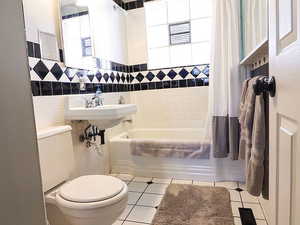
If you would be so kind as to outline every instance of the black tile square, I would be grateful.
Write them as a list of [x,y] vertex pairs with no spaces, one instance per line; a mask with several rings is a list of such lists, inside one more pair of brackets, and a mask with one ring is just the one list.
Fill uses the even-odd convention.
[[189,73],[184,67],[179,73],[179,74],[182,78],[186,78],[186,77]]
[[129,5],[127,6],[127,10],[136,9],[137,8],[136,3],[136,1],[132,1],[125,4]]
[[134,91],[140,91],[141,90],[141,86],[138,82],[137,84],[134,84]]
[[155,76],[152,72],[148,72],[148,75],[147,73],[146,78],[149,80],[147,81],[152,81],[153,80]]
[[109,76],[106,72],[103,76],[103,77],[106,82],[108,82],[109,78]]
[[184,78],[183,80],[179,80],[179,87],[187,87],[187,82]]
[[132,83],[132,82],[134,79],[133,75],[131,74],[130,73],[129,78],[130,83]]
[[94,93],[94,91],[93,84],[91,83],[86,83],[86,89],[87,93]]
[[169,70],[171,71],[167,74],[169,78],[173,80],[176,76],[178,74],[173,70]]
[[178,80],[172,80],[171,83],[171,88],[178,88],[179,87]]
[[149,88],[149,87],[148,83],[141,83],[141,90],[148,90]]
[[33,69],[37,74],[40,78],[42,80],[44,79],[49,72],[49,70],[45,64],[40,60],[39,61],[36,65],[35,65]]
[[140,71],[147,71],[148,69],[148,65],[146,64],[140,64]]
[[151,90],[156,89],[156,85],[155,82],[150,82],[149,85],[149,90]]
[[239,208],[239,211],[242,224],[247,225],[257,225],[252,209],[248,208]]
[[205,65],[207,66],[202,70],[202,73],[206,75],[207,76],[209,76],[210,69],[209,65]]
[[144,7],[144,3],[143,0],[137,0],[136,2],[136,6],[137,8],[141,8]]
[[32,44],[34,45],[34,57],[37,58],[41,58],[41,53],[40,44],[36,43]]
[[136,79],[140,82],[142,82],[144,79],[144,75],[140,73],[136,76]]
[[32,93],[33,96],[40,96],[41,94],[41,88],[40,81],[31,81],[31,85]]
[[196,86],[196,82],[195,79],[188,79],[187,82],[187,86],[190,87],[195,87]]
[[52,82],[46,81],[42,81],[41,83],[40,81],[41,87],[41,95],[44,96],[48,96],[53,95],[52,84]]
[[161,82],[155,82],[156,89],[162,89],[163,87],[163,83]]
[[71,94],[71,83],[64,82],[63,84],[62,82],[63,95],[67,95]]
[[52,82],[53,95],[61,95],[63,94],[62,87],[62,83],[60,82]]
[[197,76],[201,74],[201,72],[199,68],[196,67],[195,66],[191,72],[191,73],[196,79]]
[[95,76],[96,76],[96,77],[98,81],[99,82],[100,82],[102,78],[102,74],[98,71]]
[[133,72],[140,72],[141,70],[140,69],[140,65],[133,65]]
[[160,72],[156,75],[159,80],[163,80],[165,77],[166,76],[164,72],[160,71],[158,71]]
[[108,84],[108,92],[112,92],[112,84]]
[[90,74],[88,75],[87,76],[90,81],[91,82],[92,82],[95,76]]
[[63,72],[60,66],[59,66],[56,62],[51,69],[50,71],[54,76],[56,79],[57,80],[59,80],[63,74]]
[[27,41],[27,53],[29,57],[34,57],[34,51],[33,42]]
[[110,78],[113,83],[115,79],[115,76],[113,72],[110,74]]
[[71,94],[79,94],[80,92],[80,84],[78,83],[71,83]]
[[196,84],[196,86],[204,86],[204,83],[202,79],[201,78],[197,78],[196,80],[195,78]]
[[163,81],[163,87],[164,89],[172,87],[171,86],[171,85],[170,81]]
[[126,74],[122,73],[121,78],[122,82],[124,83],[126,79],[125,75]]

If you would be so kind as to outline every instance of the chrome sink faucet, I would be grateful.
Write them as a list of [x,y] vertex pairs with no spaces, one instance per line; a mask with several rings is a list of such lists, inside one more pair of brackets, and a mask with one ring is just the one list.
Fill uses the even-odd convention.
[[89,98],[85,98],[86,102],[86,108],[95,108],[93,107],[103,106],[103,101],[102,92],[99,87],[98,87],[96,92],[94,96]]

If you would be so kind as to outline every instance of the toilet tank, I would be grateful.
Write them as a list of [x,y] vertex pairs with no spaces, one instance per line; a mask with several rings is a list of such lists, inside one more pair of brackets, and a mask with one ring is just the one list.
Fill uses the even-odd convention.
[[40,164],[41,172],[43,187],[43,191],[45,192],[53,188],[59,184],[69,179],[74,168],[74,156],[72,140],[71,131],[73,129],[69,126],[58,126],[56,127],[51,127],[37,132],[38,140],[38,144]]

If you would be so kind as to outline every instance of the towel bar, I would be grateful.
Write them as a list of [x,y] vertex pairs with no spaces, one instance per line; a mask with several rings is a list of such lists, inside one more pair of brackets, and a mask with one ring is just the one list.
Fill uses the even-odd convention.
[[272,77],[265,76],[261,78],[256,80],[256,82],[253,86],[254,92],[256,95],[259,95],[263,93],[269,93],[271,97],[274,97],[276,93],[276,84],[275,79],[276,78]]

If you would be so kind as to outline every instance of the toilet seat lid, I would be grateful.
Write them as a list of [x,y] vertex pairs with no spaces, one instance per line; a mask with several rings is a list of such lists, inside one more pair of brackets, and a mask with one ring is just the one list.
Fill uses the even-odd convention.
[[123,190],[124,186],[124,182],[114,177],[101,175],[91,175],[89,176],[82,176],[71,181],[65,184],[60,188],[59,192],[60,196],[66,200],[74,202],[85,203],[96,202],[106,200],[115,196],[119,194]]

